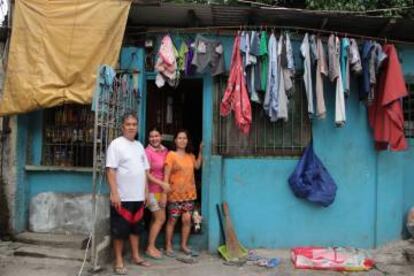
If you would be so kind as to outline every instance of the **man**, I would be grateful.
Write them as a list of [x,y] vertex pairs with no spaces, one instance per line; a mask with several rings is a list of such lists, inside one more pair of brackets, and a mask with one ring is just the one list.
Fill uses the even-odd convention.
[[144,203],[148,194],[146,175],[149,169],[149,164],[143,147],[141,143],[135,140],[138,124],[138,119],[134,113],[126,113],[122,119],[122,136],[114,139],[108,147],[106,159],[107,177],[110,190],[110,199],[111,205],[110,216],[111,232],[113,243],[115,257],[114,272],[119,275],[125,275],[127,271],[124,264],[122,255],[123,245],[123,241],[128,238],[130,243],[133,263],[139,265],[147,267],[151,265],[141,258],[139,252],[139,236],[143,230],[142,219],[144,208]]

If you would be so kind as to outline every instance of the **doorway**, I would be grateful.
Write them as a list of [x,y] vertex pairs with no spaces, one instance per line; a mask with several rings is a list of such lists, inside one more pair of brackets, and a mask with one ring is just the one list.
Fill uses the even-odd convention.
[[[161,88],[156,87],[154,80],[147,80],[147,98],[146,121],[146,132],[145,136],[148,140],[148,130],[156,125],[163,133],[163,143],[168,149],[172,149],[174,134],[180,129],[188,129],[194,150],[195,157],[198,155],[199,145],[202,140],[202,126],[203,122],[202,117],[203,110],[202,106],[203,87],[203,83],[202,79],[182,79],[177,87],[171,87],[167,84]],[[195,172],[197,195],[196,207],[201,209],[201,169]]]

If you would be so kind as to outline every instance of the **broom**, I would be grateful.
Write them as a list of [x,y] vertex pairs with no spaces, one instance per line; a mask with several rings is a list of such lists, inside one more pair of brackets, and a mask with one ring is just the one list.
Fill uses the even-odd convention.
[[239,261],[243,259],[247,256],[247,251],[241,244],[237,238],[237,237],[232,224],[229,212],[229,208],[226,202],[223,202],[222,207],[225,220],[225,240],[227,255],[230,260],[235,261]]

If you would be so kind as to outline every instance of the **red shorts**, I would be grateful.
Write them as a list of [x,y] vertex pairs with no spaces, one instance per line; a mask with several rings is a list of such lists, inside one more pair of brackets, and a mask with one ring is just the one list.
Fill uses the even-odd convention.
[[168,213],[171,218],[176,218],[180,217],[183,213],[189,212],[190,214],[191,215],[194,209],[194,205],[195,206],[195,205],[193,200],[188,201],[168,202]]

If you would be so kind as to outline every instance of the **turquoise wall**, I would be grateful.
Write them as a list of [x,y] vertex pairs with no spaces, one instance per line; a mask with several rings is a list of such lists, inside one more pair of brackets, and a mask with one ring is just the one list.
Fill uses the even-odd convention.
[[[209,165],[211,169],[209,193],[210,200],[209,205],[209,250],[214,251],[219,242],[218,222],[215,213],[215,204],[223,200],[228,202],[232,211],[233,222],[242,243],[249,247],[285,247],[310,245],[374,247],[400,238],[404,228],[404,220],[406,212],[414,203],[414,184],[410,183],[413,178],[410,173],[414,164],[412,149],[404,153],[383,152],[379,153],[374,151],[371,133],[367,120],[366,107],[359,102],[357,95],[357,84],[354,80],[352,84],[351,95],[347,100],[347,125],[343,128],[334,128],[334,87],[326,81],[327,88],[325,95],[328,111],[326,120],[313,120],[313,131],[315,150],[337,183],[338,191],[334,204],[327,208],[318,207],[294,197],[286,181],[296,166],[297,159],[271,158],[223,158],[219,156],[212,156]],[[403,62],[404,73],[409,75],[414,73],[414,50],[400,47],[400,57]],[[295,58],[299,69],[298,44],[297,40],[294,44]]]
[[[214,130],[213,121],[213,80],[207,73],[196,77],[203,79],[203,139],[205,147],[203,170],[203,193],[202,212],[205,219],[205,233],[197,239],[214,252],[220,241],[220,233],[216,209],[216,204],[224,200],[228,202],[235,229],[241,242],[248,247],[266,247],[271,248],[304,245],[324,245],[374,247],[399,238],[403,230],[404,216],[409,207],[414,205],[414,185],[411,173],[414,162],[413,148],[404,153],[374,152],[371,133],[368,125],[365,106],[358,101],[356,83],[352,84],[351,96],[347,100],[347,122],[345,128],[336,128],[334,124],[334,91],[332,85],[327,82],[326,98],[328,113],[326,120],[313,120],[313,133],[316,152],[337,183],[338,188],[336,200],[329,208],[319,207],[294,197],[286,181],[294,169],[298,158],[225,158],[211,154],[211,141]],[[25,184],[20,189],[25,196],[19,197],[19,206],[28,206],[22,203],[32,196],[42,191],[79,192],[90,192],[91,174],[78,172],[46,172],[32,171],[20,174],[20,181]],[[26,116],[19,116],[19,133],[33,132],[31,143],[35,153],[30,157],[35,164],[41,159],[35,149],[41,147],[41,133],[37,133],[40,125],[29,128]],[[121,54],[121,66],[133,66],[143,71],[143,50],[132,47],[125,47]],[[140,79],[143,95],[140,110],[140,139],[144,142],[145,119],[146,79],[154,79],[154,73],[141,73]],[[400,56],[405,74],[414,74],[414,50],[407,48],[400,48]],[[225,47],[226,65],[229,66],[232,43],[232,37],[220,37]],[[299,68],[298,46],[299,42],[295,40],[295,57]],[[138,58],[131,63],[130,59],[133,52],[138,53]],[[19,155],[25,155],[22,148],[18,148]],[[24,220],[24,213],[18,220]]]
[[[402,195],[403,201],[402,199],[403,207],[402,220],[405,225],[405,218],[406,220],[407,213],[411,207],[414,207],[414,177],[413,173],[414,155],[414,139],[409,140],[410,148],[408,151],[401,154],[401,160],[400,164],[403,171],[402,175],[403,179]],[[399,54],[401,63],[405,74],[409,75],[411,80],[413,80],[414,72],[414,47],[399,47]],[[404,228],[403,234],[407,235],[407,234]]]

